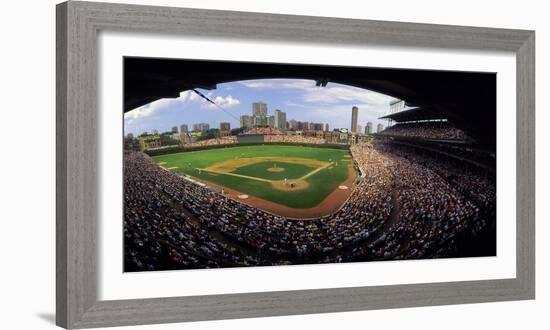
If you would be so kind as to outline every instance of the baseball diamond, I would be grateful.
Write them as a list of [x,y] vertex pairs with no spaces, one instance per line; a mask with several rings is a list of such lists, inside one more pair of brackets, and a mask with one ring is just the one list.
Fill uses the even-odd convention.
[[[230,197],[237,198],[238,195],[246,194],[250,196],[245,202],[277,214],[287,215],[296,214],[297,209],[302,209],[303,217],[319,215],[319,208],[323,209],[325,214],[335,211],[345,200],[350,193],[337,189],[342,184],[351,185],[356,176],[351,163],[343,160],[349,159],[349,150],[298,146],[264,145],[255,146],[239,146],[220,149],[184,152],[153,157],[154,161],[163,168],[181,175],[189,176],[214,188],[221,189]],[[330,201],[326,198],[331,195]],[[331,205],[328,209],[326,203]]]

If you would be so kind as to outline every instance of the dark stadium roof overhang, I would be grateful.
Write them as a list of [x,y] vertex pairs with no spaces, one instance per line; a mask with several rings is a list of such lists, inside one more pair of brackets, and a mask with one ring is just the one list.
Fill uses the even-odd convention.
[[329,82],[344,84],[383,93],[406,101],[407,105],[419,108],[417,115],[422,111],[429,111],[426,116],[433,114],[437,117],[444,117],[458,127],[464,130],[486,148],[494,150],[496,142],[496,74],[490,73],[376,68],[354,67],[232,62],[124,57],[124,113],[161,98],[174,98],[184,91],[196,88],[215,89],[218,84],[234,81],[281,78],[314,80],[318,86],[324,86]]
[[419,107],[409,109],[383,116],[378,119],[390,119],[396,122],[408,122],[412,121],[435,120],[440,120],[447,119],[447,116],[441,113],[426,106],[421,108]]

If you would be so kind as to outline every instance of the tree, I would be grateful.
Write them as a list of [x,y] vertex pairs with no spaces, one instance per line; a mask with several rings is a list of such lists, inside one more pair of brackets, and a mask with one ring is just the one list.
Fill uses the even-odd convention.
[[204,132],[203,133],[200,137],[197,138],[197,141],[212,139],[213,139],[219,136],[219,129],[213,128],[214,129],[210,129]]

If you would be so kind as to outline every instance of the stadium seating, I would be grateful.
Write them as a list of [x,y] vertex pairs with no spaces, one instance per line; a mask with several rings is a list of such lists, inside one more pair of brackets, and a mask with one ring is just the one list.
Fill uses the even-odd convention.
[[195,184],[159,167],[145,154],[138,152],[126,152],[124,160],[124,183],[125,213],[124,224],[125,246],[125,267],[127,271],[292,264],[442,257],[457,255],[456,243],[460,237],[474,237],[494,221],[495,189],[492,179],[470,167],[456,166],[448,161],[414,153],[404,148],[390,148],[383,142],[368,142],[351,146],[350,150],[355,167],[364,174],[352,188],[351,195],[338,211],[328,216],[314,219],[298,220],[278,216],[229,198],[207,187]]
[[453,126],[448,122],[434,121],[428,122],[400,123],[390,126],[380,133],[381,135],[420,138],[442,140],[465,140],[467,137],[463,131]]

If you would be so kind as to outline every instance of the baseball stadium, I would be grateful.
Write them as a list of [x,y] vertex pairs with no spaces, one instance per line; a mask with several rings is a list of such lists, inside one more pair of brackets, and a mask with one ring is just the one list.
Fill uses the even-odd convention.
[[356,177],[349,151],[343,149],[280,145],[261,145],[259,146],[238,146],[219,149],[188,152],[157,156],[152,159],[164,169],[181,175],[185,178],[193,179],[224,192],[224,196],[238,199],[245,203],[275,214],[293,218],[309,218],[326,215],[336,211],[349,195],[349,189]]
[[[124,139],[124,268],[125,272],[374,261],[491,256],[496,255],[496,182],[495,111],[487,111],[472,122],[468,117],[480,109],[494,109],[495,76],[478,73],[445,73],[405,70],[379,72],[375,69],[285,65],[126,58],[125,66],[125,113],[147,104],[161,95],[173,95],[175,91],[188,90],[196,93],[199,101],[209,102],[224,111],[219,104],[195,88],[254,78],[277,77],[311,79],[322,89],[331,80],[392,95],[387,112],[377,117],[388,126],[367,124],[364,131],[358,128],[358,107],[351,108],[351,129],[328,129],[328,125],[280,120],[281,111],[268,119],[266,103],[253,102],[251,116],[241,115],[240,127],[232,130],[225,121],[215,130],[198,126],[187,133],[187,127],[161,134],[127,135]],[[175,80],[173,86],[165,81],[178,73],[187,72],[185,84]],[[146,93],[141,85],[162,89]],[[468,92],[476,102],[462,98]],[[150,81],[154,77],[164,77],[162,82]]]

